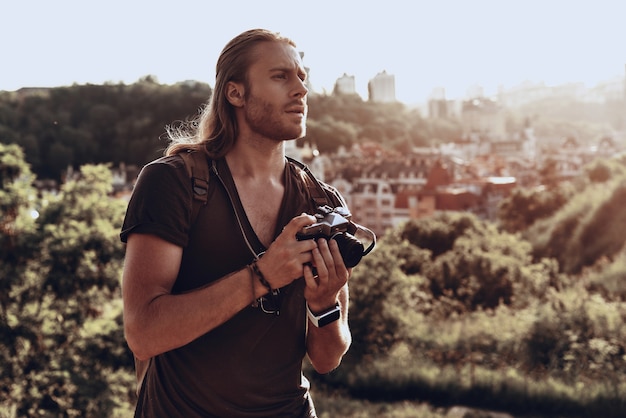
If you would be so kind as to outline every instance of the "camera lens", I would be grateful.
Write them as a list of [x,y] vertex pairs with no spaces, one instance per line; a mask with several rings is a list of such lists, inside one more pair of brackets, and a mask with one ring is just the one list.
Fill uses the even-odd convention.
[[346,267],[351,268],[358,264],[363,256],[364,250],[364,246],[360,241],[350,234],[346,233],[340,233],[342,234],[337,234],[332,237],[337,243]]

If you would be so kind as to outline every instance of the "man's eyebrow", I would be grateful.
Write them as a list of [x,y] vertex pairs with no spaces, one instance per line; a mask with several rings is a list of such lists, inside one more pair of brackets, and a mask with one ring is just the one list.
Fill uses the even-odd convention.
[[278,71],[282,71],[286,72],[294,70],[293,69],[293,67],[281,66],[277,66],[269,69],[269,71],[273,71],[271,72]]
[[294,67],[295,66],[280,65],[276,65],[278,66],[272,67],[268,70],[271,71],[295,71],[299,73],[302,72],[302,73],[306,73],[306,71],[303,67],[299,65]]
[[299,76],[304,76],[304,78],[307,78],[308,76],[306,69],[301,66],[294,67],[290,66],[286,66],[280,65],[281,66],[272,67],[267,71],[270,72],[290,72],[295,71],[295,73]]

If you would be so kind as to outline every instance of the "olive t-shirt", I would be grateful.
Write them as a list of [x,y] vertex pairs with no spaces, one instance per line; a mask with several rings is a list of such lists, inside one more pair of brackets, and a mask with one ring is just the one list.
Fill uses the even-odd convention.
[[[224,324],[186,345],[154,357],[139,394],[136,417],[314,417],[315,413],[308,391],[309,383],[302,374],[302,362],[306,352],[306,320],[303,278],[280,290],[280,315],[274,315],[252,306],[245,308]],[[190,181],[181,157],[176,155],[161,158],[145,166],[139,176],[129,203],[120,238],[125,242],[131,233],[153,234],[183,248],[183,257],[173,293],[185,292],[207,285],[231,272],[241,269],[265,249],[251,227],[239,199],[227,164],[223,159],[216,161],[218,176],[211,172],[208,204],[202,207],[194,224],[190,225],[193,194]],[[314,213],[315,205],[310,198],[299,167],[288,161],[284,176],[285,190],[276,228],[275,237],[292,218],[304,212]],[[339,205],[344,201],[334,188],[322,183],[331,204]],[[241,228],[235,212],[240,213]]]

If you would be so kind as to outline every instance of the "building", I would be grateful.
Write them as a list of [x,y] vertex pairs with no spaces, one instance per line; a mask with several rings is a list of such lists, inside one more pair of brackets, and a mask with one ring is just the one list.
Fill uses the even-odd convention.
[[506,121],[504,109],[494,100],[482,97],[481,96],[462,102],[461,122],[463,131],[468,134],[472,133],[493,139],[505,138],[506,134]]
[[350,76],[344,73],[342,77],[338,78],[335,83],[334,90],[334,94],[338,94],[351,95],[356,94],[356,85],[354,76]]
[[373,102],[386,103],[391,103],[396,102],[395,89],[395,76],[386,73],[384,70],[383,72],[378,74],[368,82],[368,88],[369,100]]
[[504,106],[508,108],[514,108],[523,106],[533,102],[541,100],[552,96],[552,89],[544,84],[546,83],[535,83],[527,81],[519,85],[506,90],[501,86],[499,87],[498,96],[498,101]]
[[395,205],[395,196],[388,181],[377,178],[362,178],[357,181],[352,190],[351,197],[352,209],[355,215],[357,222],[366,226],[379,235],[393,226],[394,211]]

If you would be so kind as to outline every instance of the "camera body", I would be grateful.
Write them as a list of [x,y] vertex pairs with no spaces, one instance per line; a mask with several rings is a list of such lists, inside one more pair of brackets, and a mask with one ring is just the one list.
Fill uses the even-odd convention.
[[337,243],[345,265],[349,268],[356,266],[360,261],[362,257],[368,253],[373,247],[373,245],[365,252],[364,246],[354,235],[361,227],[350,220],[351,216],[350,212],[344,207],[339,207],[333,208],[327,205],[318,207],[314,215],[317,221],[313,224],[302,228],[296,235],[297,240],[315,239],[316,240],[320,238],[330,239],[334,239]]

